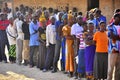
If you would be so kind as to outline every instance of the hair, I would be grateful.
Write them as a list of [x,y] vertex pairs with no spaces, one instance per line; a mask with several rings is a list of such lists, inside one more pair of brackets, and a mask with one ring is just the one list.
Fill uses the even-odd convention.
[[120,18],[120,14],[115,14],[114,16],[114,20],[116,17]]
[[104,23],[105,24],[107,24],[103,21],[102,21],[98,24],[100,25]]
[[78,15],[83,15],[83,13],[82,12],[78,12]]
[[120,9],[116,9],[115,12],[116,13],[120,12]]

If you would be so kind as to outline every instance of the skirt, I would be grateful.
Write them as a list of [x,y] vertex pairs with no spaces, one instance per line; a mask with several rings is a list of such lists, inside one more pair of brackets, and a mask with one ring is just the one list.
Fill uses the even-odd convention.
[[84,49],[80,49],[78,55],[78,71],[77,69],[78,73],[83,74],[85,74],[85,60]]
[[93,45],[86,47],[85,50],[85,66],[86,74],[88,75],[92,75],[93,73],[93,65],[94,61],[95,49],[96,47]]
[[10,45],[9,54],[9,60],[11,61],[15,61],[16,59],[16,45]]
[[100,53],[96,52],[95,54],[94,63],[94,77],[97,79],[106,79],[107,77],[108,61],[108,53]]
[[43,69],[45,65],[46,55],[47,51],[46,46],[41,43],[39,47],[38,59],[37,66],[38,68]]

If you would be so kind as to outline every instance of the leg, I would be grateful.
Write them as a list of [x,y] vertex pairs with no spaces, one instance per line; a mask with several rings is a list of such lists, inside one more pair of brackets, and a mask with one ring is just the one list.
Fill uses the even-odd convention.
[[34,49],[36,48],[34,46],[30,46],[30,67],[33,67],[34,66],[33,61]]
[[118,54],[117,59],[115,66],[115,77],[114,75],[115,78],[113,79],[118,80],[120,80],[120,54]]
[[56,41],[55,50],[55,54],[53,64],[54,71],[56,72],[57,67],[57,63],[59,59],[60,55],[61,42],[62,41],[58,40]]
[[117,54],[115,53],[110,53],[112,54],[108,54],[108,73],[107,80],[112,80],[113,71],[114,69],[117,58]]

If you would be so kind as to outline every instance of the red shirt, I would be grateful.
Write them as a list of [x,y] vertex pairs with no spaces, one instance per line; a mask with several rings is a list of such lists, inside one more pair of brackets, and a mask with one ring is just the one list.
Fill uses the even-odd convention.
[[10,22],[9,20],[3,20],[5,21],[0,20],[0,30],[6,30],[6,29],[8,26]]

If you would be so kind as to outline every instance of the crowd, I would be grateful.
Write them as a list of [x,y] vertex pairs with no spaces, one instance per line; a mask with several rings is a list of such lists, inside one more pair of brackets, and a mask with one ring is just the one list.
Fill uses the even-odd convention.
[[[86,78],[89,80],[112,80],[112,75],[115,74],[114,76],[114,80],[120,80],[120,9],[116,9],[108,24],[106,18],[102,13],[100,9],[96,8],[89,11],[88,11],[86,16],[83,16],[81,11],[77,14],[73,14],[72,10],[66,11],[59,11],[55,9],[53,13],[51,13],[47,10],[48,9],[44,10],[42,8],[35,10],[32,9],[27,6],[21,5],[20,6],[15,8],[15,12],[12,14],[11,10],[6,4],[0,14],[0,61],[7,63],[7,61],[5,53],[5,45],[7,45],[9,56],[10,63],[15,63],[19,65],[21,65],[23,60],[24,61],[23,65],[27,66],[28,64],[30,68],[31,68],[35,66],[44,72],[46,72],[50,69],[53,74],[59,70],[58,67],[58,62],[60,59],[61,71],[62,71],[70,77],[74,77],[73,76],[77,79]],[[61,60],[60,57],[60,53],[61,55]],[[115,68],[115,72],[113,72],[114,70]]]

